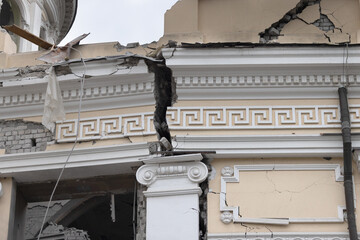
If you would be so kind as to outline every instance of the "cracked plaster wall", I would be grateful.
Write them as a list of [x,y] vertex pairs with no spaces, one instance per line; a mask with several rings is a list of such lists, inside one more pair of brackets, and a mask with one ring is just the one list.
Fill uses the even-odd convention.
[[[240,171],[240,183],[227,183],[226,202],[229,206],[239,206],[239,212],[242,217],[273,217],[284,218],[291,217],[295,218],[310,217],[337,217],[337,205],[344,205],[343,182],[335,182],[335,171],[250,171],[252,172]],[[208,228],[208,233],[226,233],[273,232],[347,232],[347,223],[329,223],[315,224],[292,223],[285,225],[243,224],[236,224],[232,223],[226,224],[220,221],[219,200],[220,194],[220,181],[221,169],[226,166],[242,165],[275,164],[342,164],[342,159],[335,159],[327,160],[320,158],[294,159],[217,159],[212,162],[212,166],[216,169],[216,175],[214,179],[209,181],[208,208],[209,223]],[[359,206],[360,176],[356,169],[354,171],[356,199],[356,205]],[[359,218],[356,224],[360,224]]]
[[[240,42],[267,43],[271,42],[288,43],[326,43],[335,44],[347,42],[358,43],[357,36],[360,29],[360,6],[358,0],[270,0],[245,0],[241,1],[233,0],[182,0],[175,5],[165,14],[165,32],[164,36],[160,41],[167,39],[185,42]],[[191,17],[185,19],[184,16],[188,16],[188,12]]]

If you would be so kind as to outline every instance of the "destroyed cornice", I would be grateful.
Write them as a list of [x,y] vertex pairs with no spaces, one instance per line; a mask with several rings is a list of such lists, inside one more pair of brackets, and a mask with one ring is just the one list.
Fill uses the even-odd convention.
[[[84,92],[83,110],[86,111],[124,107],[141,106],[145,106],[154,104],[154,73],[149,73],[148,67],[144,60],[157,62],[157,60],[143,57],[138,57],[133,56],[124,56],[93,58],[85,60],[86,68],[86,76]],[[43,65],[38,67],[38,74],[35,66],[31,68],[31,75],[24,73],[24,69],[15,68],[3,70],[0,76],[0,81],[3,85],[0,88],[0,113],[2,119],[17,117],[36,116],[42,114],[47,82],[43,75],[47,65]],[[62,91],[66,112],[74,112],[78,107],[78,102],[80,85],[79,81],[84,72],[84,66],[82,60],[73,60],[55,65],[57,70],[58,80]]]

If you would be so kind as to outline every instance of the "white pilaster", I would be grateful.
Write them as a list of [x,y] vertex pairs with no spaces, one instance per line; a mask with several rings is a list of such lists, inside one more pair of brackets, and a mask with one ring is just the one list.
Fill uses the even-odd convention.
[[[38,1],[33,1],[30,3],[31,15],[30,32],[35,35],[38,36],[40,35],[41,19],[42,14],[42,10],[40,6],[40,2],[39,4]],[[38,46],[29,42],[30,45],[31,43],[30,51],[36,51],[38,50]]]
[[199,196],[202,191],[198,184],[205,180],[208,175],[208,170],[206,165],[201,162],[202,158],[202,154],[191,154],[187,155],[160,157],[152,157],[142,160],[146,164],[139,168],[136,174],[137,181],[142,184],[149,187],[144,193],[147,199],[146,236],[146,240],[166,240],[170,239],[177,240],[197,240],[199,237]]

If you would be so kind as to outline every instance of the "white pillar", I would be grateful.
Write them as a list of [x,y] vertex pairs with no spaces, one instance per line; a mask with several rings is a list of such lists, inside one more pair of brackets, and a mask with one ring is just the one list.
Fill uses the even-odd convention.
[[[41,35],[40,34],[41,21],[42,11],[41,6],[38,5],[42,3],[35,0],[32,0],[30,4],[30,8],[31,18],[30,29],[29,29],[31,33],[37,36]],[[28,50],[31,51],[36,51],[38,50],[38,46],[29,42],[28,43]]]
[[137,181],[142,184],[149,187],[144,193],[147,199],[146,232],[146,239],[149,240],[199,240],[199,196],[202,192],[199,184],[207,178],[208,174],[207,166],[201,162],[202,158],[202,154],[190,154],[186,155],[159,157],[152,157],[141,160],[146,164],[139,168],[136,174]]

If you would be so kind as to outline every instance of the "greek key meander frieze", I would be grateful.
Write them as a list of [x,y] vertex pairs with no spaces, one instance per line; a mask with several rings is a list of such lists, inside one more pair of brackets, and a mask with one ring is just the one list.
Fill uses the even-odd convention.
[[[176,77],[177,86],[182,87],[190,86],[195,87],[211,86],[215,87],[222,86],[240,86],[244,87],[248,86],[261,85],[267,86],[271,85],[286,86],[297,86],[295,85],[303,86],[329,86],[336,85],[344,81],[343,75],[280,75],[258,76],[239,76],[202,76],[184,77],[182,76]],[[350,84],[356,84],[360,83],[360,75],[349,75],[346,81]]]
[[[334,105],[325,105],[323,106],[277,106],[273,107],[265,106],[243,107],[176,107],[168,108],[167,115],[167,120],[171,130],[215,130],[268,129],[311,129],[340,128],[340,111],[338,106]],[[126,114],[120,115],[89,118],[85,118],[80,120],[79,140],[90,140],[120,138],[131,136],[151,135],[155,134],[153,123],[153,112],[145,112],[147,113]],[[66,141],[74,141],[77,130],[77,119],[57,123],[57,139],[59,142]],[[360,105],[351,105],[350,108],[352,128],[360,128]]]

